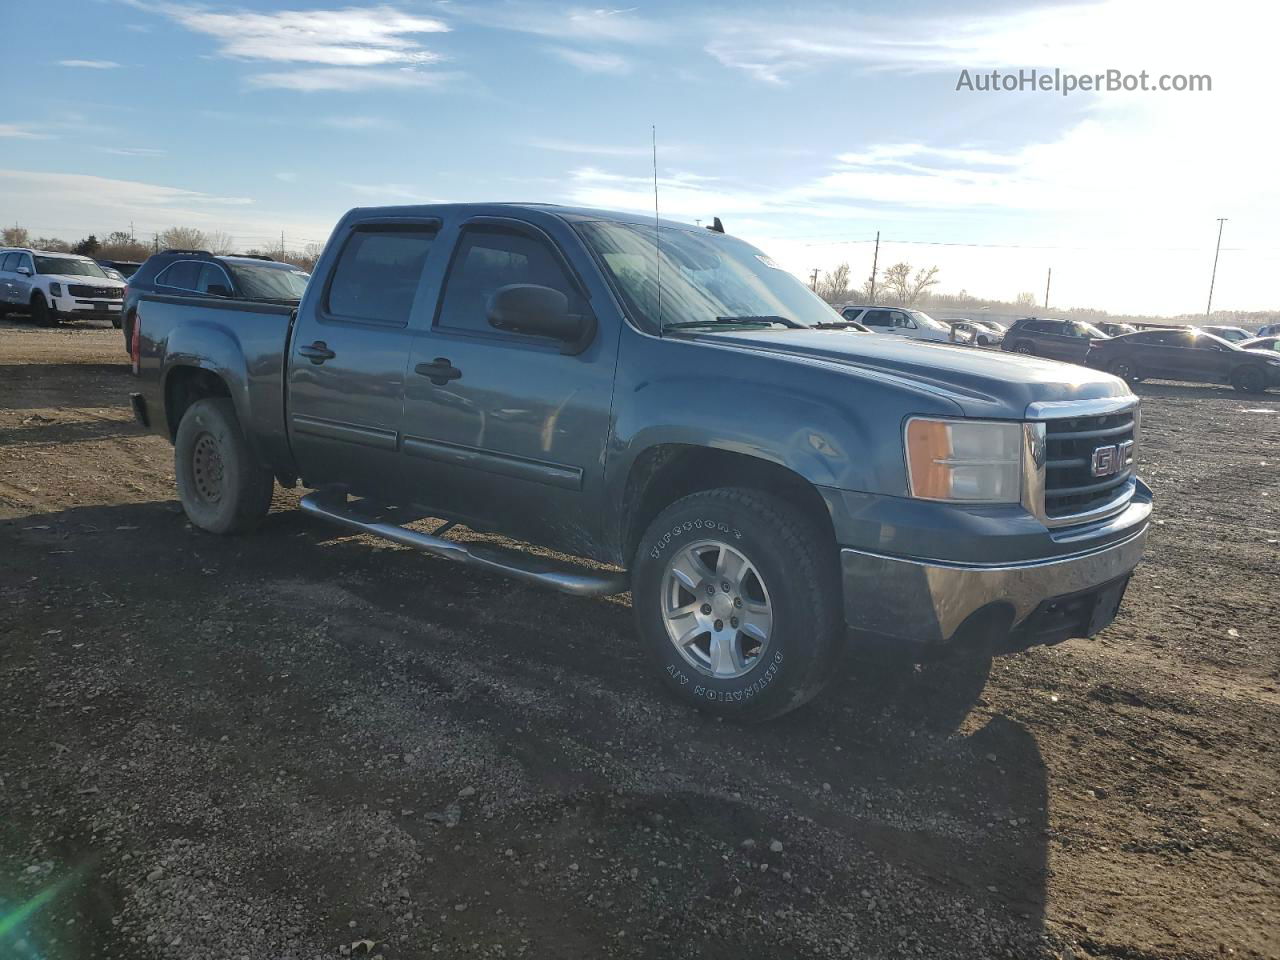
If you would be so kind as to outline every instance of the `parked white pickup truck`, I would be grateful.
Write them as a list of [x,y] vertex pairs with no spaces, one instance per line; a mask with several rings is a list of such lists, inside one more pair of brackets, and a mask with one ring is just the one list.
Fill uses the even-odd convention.
[[108,318],[118,328],[126,284],[109,277],[100,265],[90,258],[72,254],[41,251],[27,248],[0,248],[0,316],[10,310],[28,312],[37,325],[50,326],[62,318]]
[[954,342],[950,326],[939,321],[920,311],[906,308],[853,305],[845,305],[840,311],[845,320],[860,323],[875,333],[895,334],[914,339],[939,342]]

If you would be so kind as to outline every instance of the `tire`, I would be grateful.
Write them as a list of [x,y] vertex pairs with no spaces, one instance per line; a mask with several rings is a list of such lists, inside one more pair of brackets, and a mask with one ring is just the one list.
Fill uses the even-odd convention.
[[56,315],[50,310],[47,302],[42,293],[37,292],[32,297],[30,303],[30,312],[33,322],[40,327],[51,327],[55,325],[57,320]]
[[1020,341],[1014,345],[1014,352],[1024,355],[1032,356],[1036,355],[1034,344],[1029,341]]
[[113,316],[111,319],[112,326],[116,329],[122,329],[122,319],[118,317]]
[[1264,392],[1266,385],[1266,374],[1261,368],[1254,366],[1244,366],[1233,371],[1231,377],[1231,384],[1237,391],[1249,393]]
[[987,337],[983,336],[978,338],[977,343],[979,346],[984,347],[990,346],[990,341]]
[[1142,379],[1137,374],[1134,366],[1129,360],[1117,359],[1108,366],[1108,372],[1119,377],[1129,383],[1138,383]]
[[132,355],[131,341],[134,319],[134,314],[131,310],[129,313],[122,317],[122,327],[126,354]]
[[250,449],[239,426],[232,401],[228,398],[210,398],[195,402],[186,411],[179,425],[175,441],[175,471],[179,496],[186,515],[195,526],[214,534],[235,534],[249,532],[258,526],[269,510],[274,487],[273,475],[260,464]]
[[689,495],[667,507],[652,523],[642,538],[633,564],[632,599],[639,631],[667,686],[682,701],[715,715],[747,721],[764,720],[793,710],[816,695],[830,677],[845,640],[837,553],[829,537],[795,507],[766,493],[740,488],[721,488]]

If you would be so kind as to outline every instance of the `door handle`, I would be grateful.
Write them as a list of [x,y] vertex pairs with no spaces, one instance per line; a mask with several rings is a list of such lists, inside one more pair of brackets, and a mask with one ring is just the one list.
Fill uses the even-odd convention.
[[434,385],[444,385],[449,381],[458,379],[462,376],[462,372],[451,364],[448,358],[436,357],[432,363],[420,363],[415,366],[415,373],[428,377]]
[[298,353],[302,356],[307,358],[314,364],[318,365],[329,359],[333,359],[336,355],[334,351],[330,350],[325,342],[321,341],[317,341],[310,345],[305,345],[298,348]]

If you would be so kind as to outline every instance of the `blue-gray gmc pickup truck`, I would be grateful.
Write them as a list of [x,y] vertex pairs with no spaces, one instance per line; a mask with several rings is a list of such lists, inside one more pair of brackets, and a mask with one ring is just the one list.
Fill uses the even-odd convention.
[[[221,535],[251,530],[268,511],[274,483],[311,488],[300,507],[318,517],[464,563],[587,597],[630,591],[639,633],[671,691],[706,710],[756,720],[793,709],[821,689],[847,639],[880,637],[921,653],[974,647],[999,652],[1094,635],[1113,619],[1144,547],[1153,497],[1134,472],[1139,402],[1121,379],[1077,366],[858,332],[759,250],[722,232],[616,213],[532,204],[461,204],[351,210],[336,227],[297,309],[230,299],[147,295],[139,303],[130,351],[141,389],[131,397],[138,419],[174,443],[178,492],[193,525]],[[453,522],[551,549],[574,560],[444,536]],[[427,533],[421,518],[443,521]]]

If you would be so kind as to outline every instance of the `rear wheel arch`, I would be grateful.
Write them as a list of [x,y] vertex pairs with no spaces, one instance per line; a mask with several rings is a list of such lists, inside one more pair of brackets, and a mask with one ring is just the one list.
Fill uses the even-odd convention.
[[629,471],[622,498],[622,514],[619,524],[619,543],[622,563],[629,565],[648,526],[667,507],[690,494],[727,487],[757,490],[779,498],[799,509],[829,541],[835,557],[835,534],[831,516],[823,497],[810,481],[792,469],[776,462],[738,452],[689,444],[670,443],[651,446],[638,456]]
[[202,399],[217,397],[231,398],[232,394],[227,383],[219,374],[206,368],[195,366],[183,365],[172,368],[166,376],[164,390],[164,403],[165,417],[170,439],[174,441],[183,416],[190,406]]

